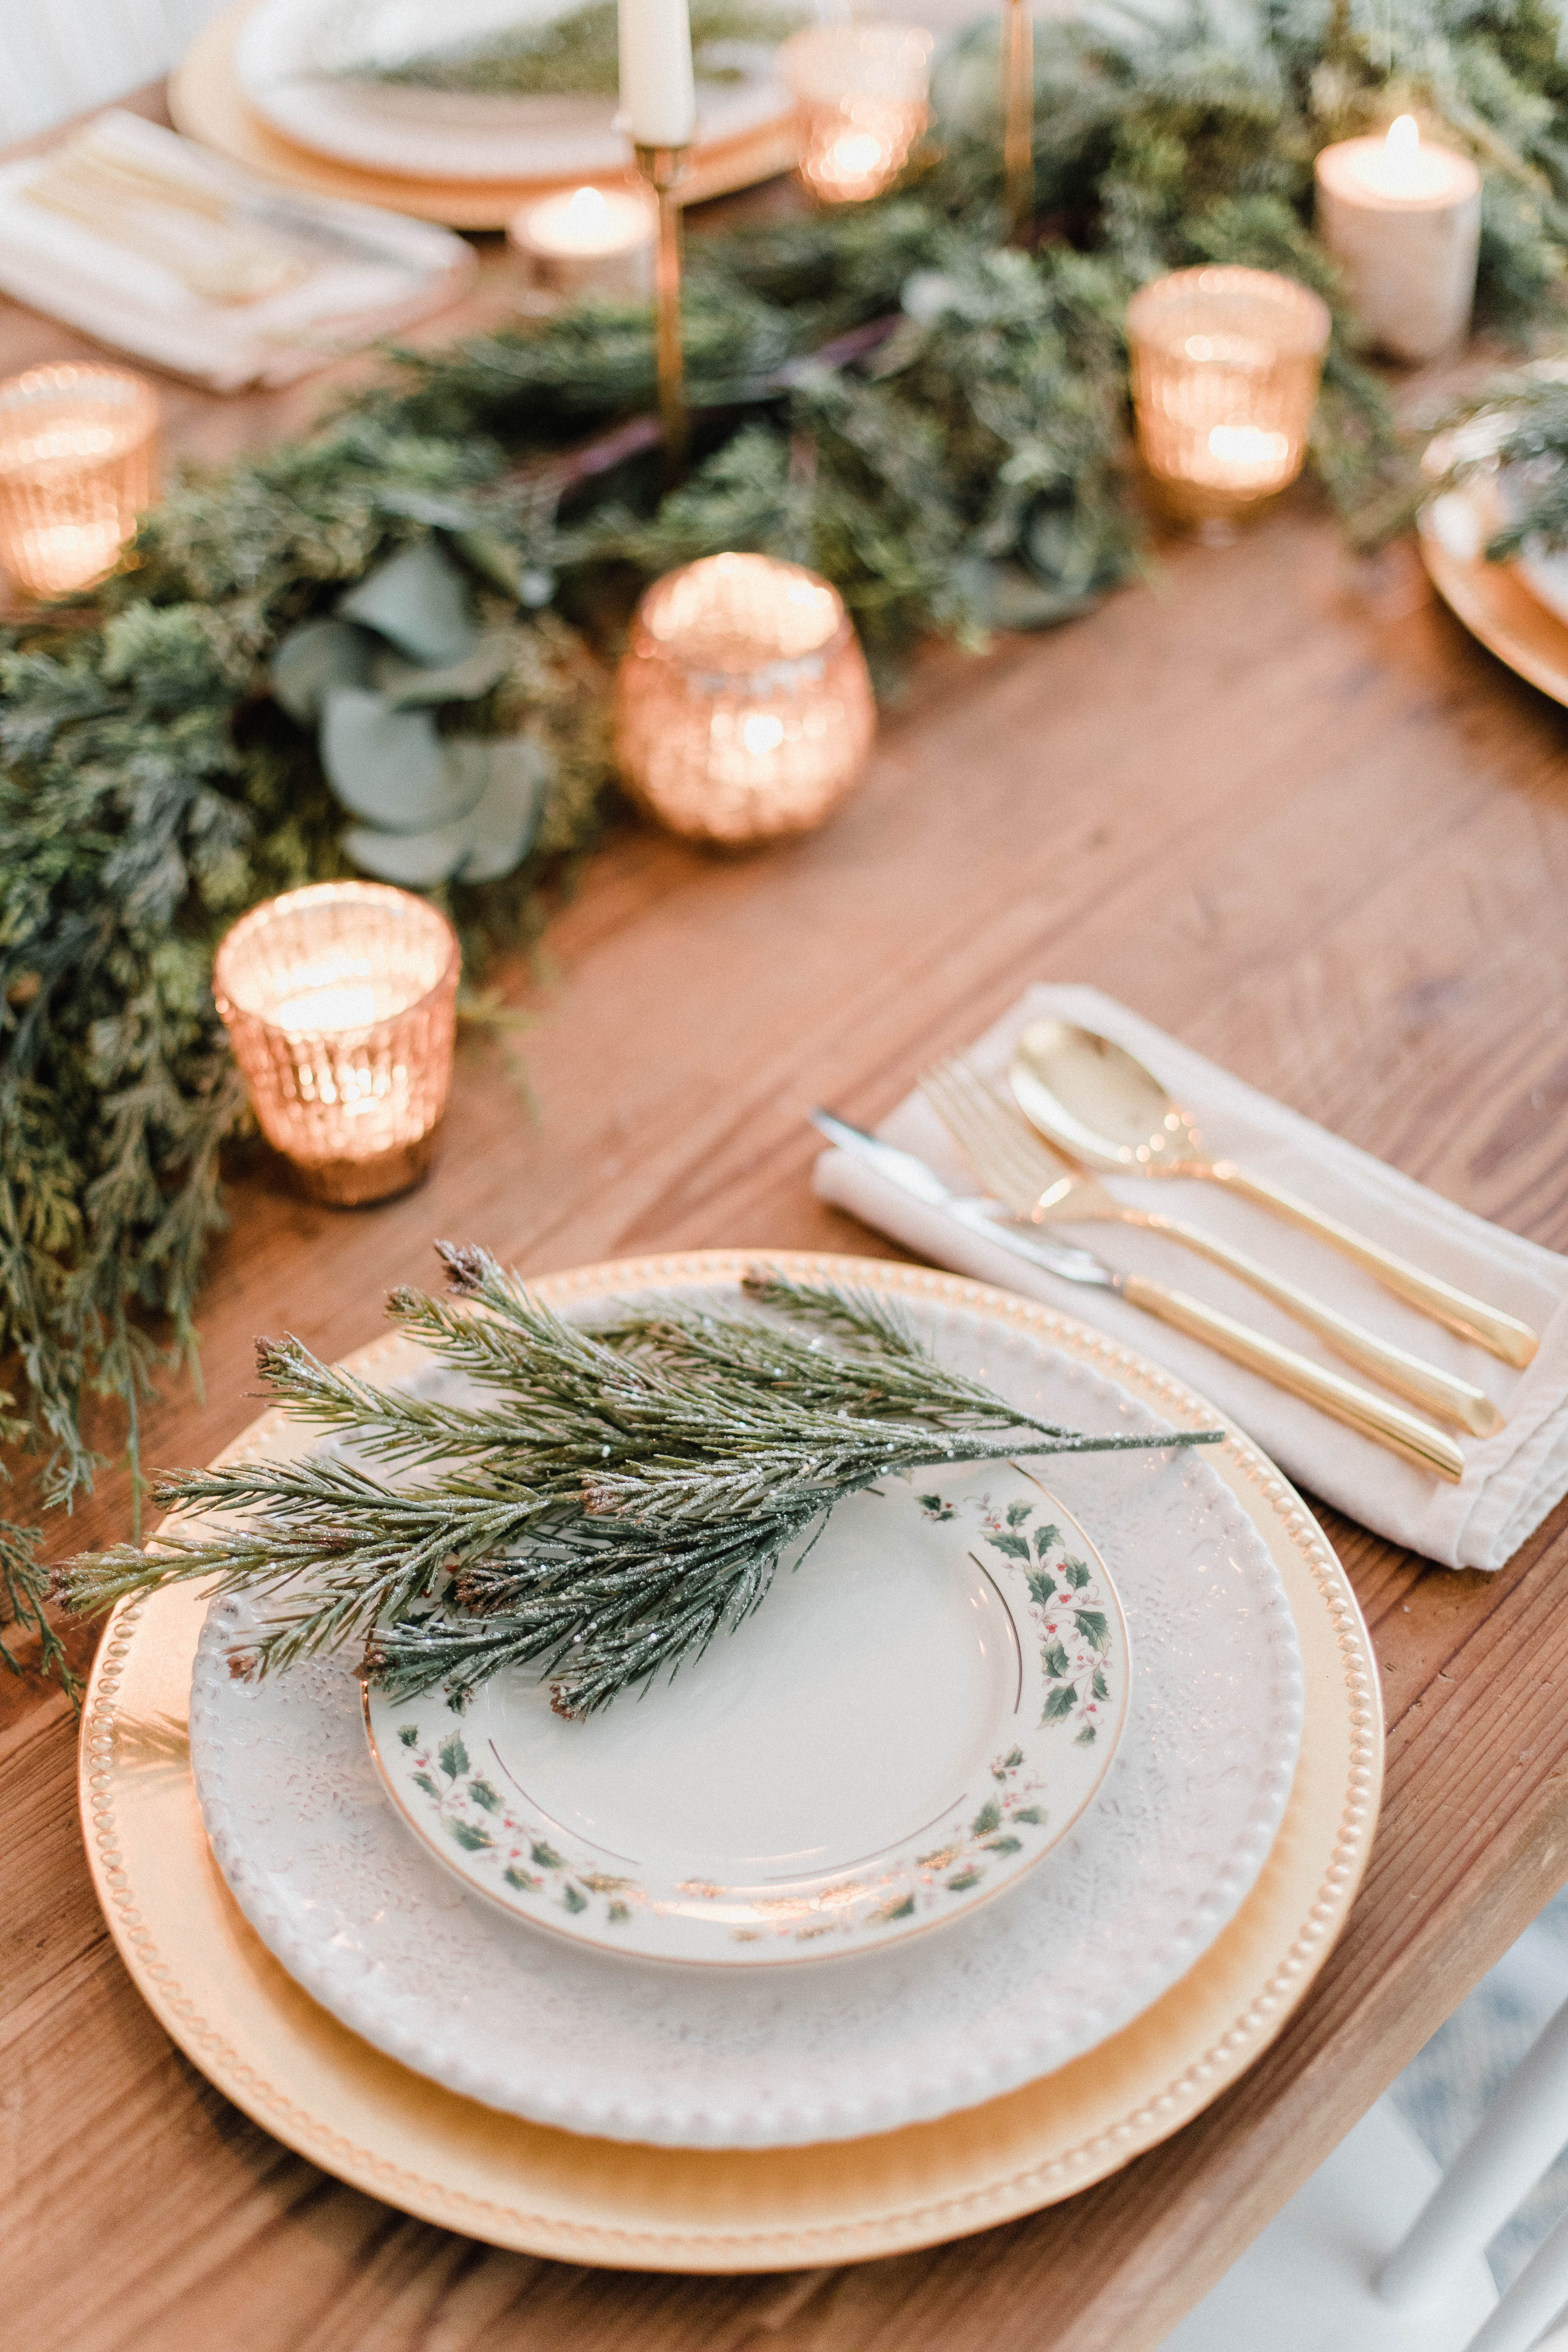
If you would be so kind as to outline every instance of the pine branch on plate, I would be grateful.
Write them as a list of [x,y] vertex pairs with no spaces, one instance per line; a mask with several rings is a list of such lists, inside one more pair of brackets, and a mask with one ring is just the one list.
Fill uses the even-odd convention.
[[897,1303],[868,1291],[798,1284],[764,1266],[747,1276],[740,1314],[672,1298],[595,1325],[564,1322],[481,1250],[440,1245],[457,1303],[401,1290],[390,1301],[394,1320],[480,1391],[481,1403],[447,1405],[320,1363],[296,1339],[259,1343],[260,1372],[277,1405],[340,1441],[289,1463],[240,1464],[163,1477],[158,1501],[200,1523],[146,1551],[129,1544],[77,1559],[63,1573],[69,1605],[89,1612],[176,1580],[211,1580],[214,1593],[247,1592],[268,1605],[246,1667],[261,1674],[346,1642],[364,1645],[367,1670],[400,1697],[442,1684],[458,1706],[500,1668],[543,1661],[561,1711],[580,1716],[697,1656],[760,1606],[781,1566],[803,1559],[839,1500],[888,1476],[934,1464],[1218,1443],[1220,1430],[1098,1437],[1040,1420],[939,1362]]

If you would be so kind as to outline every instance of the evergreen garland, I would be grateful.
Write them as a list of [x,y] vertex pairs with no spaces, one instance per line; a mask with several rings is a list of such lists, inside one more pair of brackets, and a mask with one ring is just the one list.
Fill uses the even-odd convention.
[[[1160,269],[1211,259],[1280,268],[1323,290],[1337,312],[1312,454],[1342,511],[1384,510],[1406,487],[1385,393],[1361,362],[1329,259],[1308,228],[1315,150],[1409,109],[1483,166],[1482,317],[1522,326],[1558,315],[1568,241],[1568,91],[1554,14],[1539,0],[1239,0],[1224,13],[1037,26],[1038,250],[1001,251],[997,36],[990,23],[958,39],[938,68],[938,136],[896,193],[876,203],[691,242],[685,338],[700,457],[685,487],[660,501],[646,430],[620,430],[655,394],[647,312],[587,303],[534,331],[485,335],[437,353],[392,355],[384,379],[304,439],[184,483],[147,518],[128,563],[92,604],[7,633],[0,679],[0,1348],[16,1370],[0,1434],[37,1456],[41,1501],[66,1505],[93,1476],[81,1410],[94,1392],[120,1398],[131,1425],[161,1363],[191,1359],[204,1244],[221,1220],[218,1150],[246,1116],[208,989],[215,940],[244,908],[284,887],[344,871],[343,823],[308,734],[268,696],[266,664],[280,637],[397,551],[435,534],[516,634],[516,657],[488,723],[529,728],[549,750],[552,781],[528,856],[503,881],[444,887],[476,972],[488,948],[531,934],[595,831],[607,777],[605,667],[637,588],[675,562],[731,547],[804,560],[839,585],[882,681],[923,631],[978,645],[990,625],[1037,625],[1078,612],[1136,566],[1140,534],[1127,484],[1123,307],[1131,288]],[[7,1614],[58,1660],[32,1526],[0,1524],[0,1658]]]

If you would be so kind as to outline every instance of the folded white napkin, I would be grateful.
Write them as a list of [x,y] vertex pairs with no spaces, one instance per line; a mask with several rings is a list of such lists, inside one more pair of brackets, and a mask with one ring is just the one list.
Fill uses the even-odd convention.
[[471,247],[446,229],[375,208],[298,194],[270,185],[175,134],[120,110],[110,110],[78,138],[96,159],[148,181],[155,214],[157,182],[176,183],[223,211],[225,229],[250,229],[262,246],[282,243],[298,254],[300,266],[290,281],[247,301],[213,299],[156,254],[202,241],[199,217],[187,236],[177,201],[165,213],[166,236],[149,239],[144,205],[104,204],[101,227],[33,201],[26,192],[58,165],[60,149],[0,168],[0,290],[114,347],[221,392],[288,383],[451,301],[471,279],[477,262]]
[[[1542,1341],[1531,1365],[1517,1372],[1405,1305],[1330,1247],[1214,1184],[1115,1177],[1110,1188],[1125,1202],[1173,1213],[1233,1244],[1384,1338],[1482,1388],[1506,1414],[1506,1428],[1484,1441],[1452,1431],[1467,1457],[1458,1486],[1425,1473],[1107,1291],[1072,1285],[1035,1270],[911,1199],[846,1152],[830,1149],[816,1162],[816,1190],[927,1260],[1043,1300],[1105,1330],[1181,1375],[1249,1433],[1296,1482],[1393,1541],[1449,1567],[1497,1570],[1568,1490],[1568,1259],[1479,1219],[1239,1081],[1096,990],[1077,986],[1035,986],[984,1036],[969,1057],[993,1082],[1003,1082],[1014,1041],[1028,1021],[1052,1015],[1102,1033],[1138,1055],[1197,1121],[1208,1150],[1296,1193],[1412,1262],[1533,1327]],[[1346,1377],[1362,1378],[1254,1291],[1167,1239],[1110,1223],[1063,1229],[1111,1263],[1183,1289]],[[934,1113],[916,1092],[878,1130],[887,1139],[921,1156],[959,1192],[982,1190]]]

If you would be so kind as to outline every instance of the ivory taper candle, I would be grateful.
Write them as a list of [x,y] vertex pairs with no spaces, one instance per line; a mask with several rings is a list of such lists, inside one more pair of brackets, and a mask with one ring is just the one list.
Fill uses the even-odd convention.
[[682,148],[690,142],[695,124],[696,107],[688,0],[618,0],[620,100],[627,133],[636,146],[657,149]]
[[1354,313],[1374,344],[1394,357],[1413,363],[1435,358],[1461,341],[1468,325],[1475,287],[1480,222],[1480,176],[1470,160],[1432,142],[1422,142],[1415,120],[1407,114],[1397,119],[1385,133],[1339,142],[1321,151],[1315,161],[1318,233],[1342,267]]

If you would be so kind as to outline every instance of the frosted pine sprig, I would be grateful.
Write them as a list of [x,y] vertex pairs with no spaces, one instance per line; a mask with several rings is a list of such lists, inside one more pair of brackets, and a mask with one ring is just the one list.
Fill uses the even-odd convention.
[[261,1675],[341,1643],[363,1647],[367,1671],[401,1697],[440,1684],[458,1705],[500,1668],[542,1663],[563,1712],[584,1715],[694,1658],[762,1604],[781,1566],[799,1563],[843,1498],[892,1475],[936,1464],[1217,1443],[1221,1430],[1100,1437],[1040,1420],[938,1361],[896,1301],[871,1292],[799,1284],[765,1266],[747,1276],[741,1313],[670,1298],[595,1326],[563,1321],[482,1250],[439,1245],[457,1303],[400,1289],[389,1303],[394,1321],[480,1390],[477,1405],[440,1404],[321,1363],[295,1339],[258,1343],[258,1369],[278,1407],[352,1443],[353,1453],[172,1474],[157,1481],[157,1500],[200,1527],[77,1559],[62,1574],[65,1598],[83,1612],[194,1578],[267,1603],[247,1666]]

